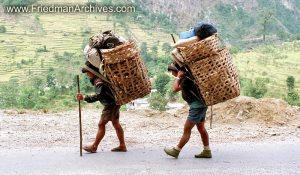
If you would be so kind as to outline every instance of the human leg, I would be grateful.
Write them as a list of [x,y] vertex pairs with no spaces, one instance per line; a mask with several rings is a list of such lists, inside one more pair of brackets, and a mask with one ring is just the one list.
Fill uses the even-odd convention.
[[126,152],[127,150],[124,137],[124,131],[121,125],[120,124],[119,119],[113,119],[112,122],[114,129],[115,127],[116,132],[120,145],[117,147],[112,149],[112,151],[117,151]]
[[195,126],[195,123],[192,122],[188,120],[186,120],[184,127],[184,132],[177,146],[172,148],[166,148],[164,149],[165,153],[173,157],[178,158],[179,154],[181,150],[188,141],[190,138],[192,128]]
[[96,138],[93,144],[89,146],[84,146],[83,149],[88,152],[95,153],[97,150],[98,146],[103,138],[105,134],[105,126],[108,122],[108,120],[105,120],[101,118],[98,124],[98,130],[96,136]]

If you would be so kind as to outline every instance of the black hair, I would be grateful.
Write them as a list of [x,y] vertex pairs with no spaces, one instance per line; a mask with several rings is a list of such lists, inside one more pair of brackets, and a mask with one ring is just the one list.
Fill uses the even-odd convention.
[[90,82],[94,87],[96,78],[94,75],[93,78],[90,79]]
[[213,34],[217,32],[217,29],[213,26],[210,24],[204,23],[201,23],[197,24],[194,28],[196,36],[198,36],[200,39],[201,40],[213,35]]

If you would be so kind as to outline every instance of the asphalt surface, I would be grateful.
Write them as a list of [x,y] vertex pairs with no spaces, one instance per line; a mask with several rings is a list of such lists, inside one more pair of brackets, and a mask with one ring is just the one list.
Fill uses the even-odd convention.
[[261,143],[242,143],[222,144],[212,145],[213,158],[209,159],[198,159],[194,158],[194,154],[199,153],[201,148],[186,146],[181,153],[179,158],[175,159],[168,156],[163,152],[162,148],[144,149],[131,149],[126,153],[115,153],[108,150],[102,151],[95,154],[84,153],[82,158],[79,155],[79,150],[72,148],[41,148],[17,150],[0,150],[0,175],[21,174],[33,174],[31,175],[56,174],[60,175],[67,174],[74,174],[78,175],[87,174],[140,174],[213,174],[239,174],[243,175],[248,174],[270,174],[275,175],[280,174],[289,175],[300,174],[300,141]]

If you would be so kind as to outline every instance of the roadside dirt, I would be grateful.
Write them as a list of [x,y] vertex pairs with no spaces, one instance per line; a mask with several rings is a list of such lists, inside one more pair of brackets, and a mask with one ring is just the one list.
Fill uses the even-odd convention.
[[[210,107],[207,114],[207,128],[210,138],[211,144],[218,143],[242,142],[275,141],[289,141],[300,140],[300,108],[289,106],[285,101],[274,99],[264,99],[258,100],[248,97],[240,97],[213,107],[213,122],[212,129],[209,129]],[[13,149],[32,148],[63,147],[78,147],[79,139],[78,112],[76,110],[65,112],[52,112],[48,113],[27,111],[19,112],[12,110],[2,110],[0,113],[0,148],[9,148]],[[134,148],[159,147],[174,145],[179,141],[188,112],[188,107],[186,106],[181,109],[163,112],[156,111],[149,109],[141,109],[122,112],[120,118],[125,134],[128,149]],[[90,144],[94,140],[97,129],[97,124],[102,110],[83,110],[83,136],[84,144]],[[98,150],[106,150],[118,145],[118,142],[112,125],[108,123],[106,135]],[[191,138],[188,144],[191,146],[201,146],[200,135],[194,127]]]

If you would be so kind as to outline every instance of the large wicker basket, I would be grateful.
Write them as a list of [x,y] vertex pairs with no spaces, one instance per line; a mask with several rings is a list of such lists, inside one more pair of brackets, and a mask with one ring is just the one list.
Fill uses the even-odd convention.
[[117,104],[122,105],[127,103],[138,98],[141,98],[147,95],[151,92],[151,84],[147,74],[147,70],[142,57],[140,56],[139,51],[134,42],[129,42],[122,45],[112,49],[108,49],[102,50],[103,63],[107,78],[108,78],[111,83],[111,87],[115,94],[117,100]]
[[209,37],[199,41],[193,44],[191,44],[185,47],[179,47],[178,49],[183,58],[183,62],[185,63],[189,63],[198,60],[217,54],[218,51],[221,45],[220,41],[218,37],[218,34],[217,33]]
[[207,106],[213,105],[236,97],[240,95],[240,86],[238,74],[236,68],[233,63],[231,57],[227,48],[218,51],[216,55],[208,57],[204,59],[188,64],[187,64],[192,74],[195,79],[195,82],[199,88],[201,95],[205,102]]

